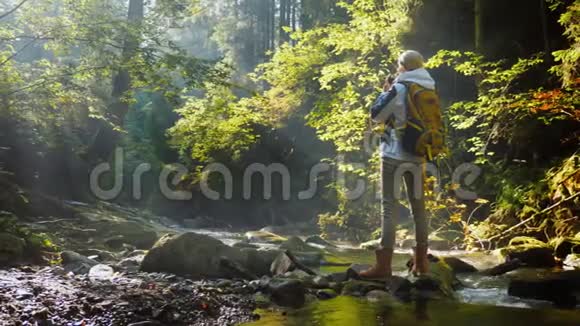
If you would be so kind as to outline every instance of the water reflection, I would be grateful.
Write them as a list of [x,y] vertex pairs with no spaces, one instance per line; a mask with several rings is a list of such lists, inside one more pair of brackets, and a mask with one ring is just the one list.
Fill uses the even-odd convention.
[[278,312],[261,312],[262,319],[249,325],[258,326],[305,326],[309,325],[332,326],[359,326],[387,325],[391,326],[416,325],[438,325],[453,326],[458,325],[481,326],[498,326],[503,325],[516,326],[549,325],[576,326],[580,325],[580,312],[551,309],[522,309],[507,307],[472,305],[447,301],[431,301],[423,300],[405,304],[391,299],[376,303],[371,303],[365,300],[349,297],[339,297],[332,300],[314,302],[309,306],[299,310],[288,312],[285,316]]

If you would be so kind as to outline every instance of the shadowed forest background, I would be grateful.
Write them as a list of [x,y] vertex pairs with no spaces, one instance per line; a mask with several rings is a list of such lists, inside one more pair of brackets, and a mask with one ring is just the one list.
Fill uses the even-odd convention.
[[[179,219],[207,216],[224,225],[258,226],[317,221],[324,234],[361,240],[369,239],[379,223],[378,204],[373,193],[378,175],[378,158],[364,150],[363,141],[368,132],[367,111],[387,73],[395,68],[393,61],[403,48],[417,49],[427,57],[444,103],[451,151],[440,162],[446,189],[452,189],[448,174],[461,163],[477,162],[484,172],[472,187],[480,197],[472,201],[458,201],[450,192],[431,197],[429,204],[432,228],[452,231],[467,245],[493,245],[506,239],[501,232],[525,219],[529,220],[505,236],[528,235],[544,240],[574,236],[578,231],[578,192],[578,3],[571,1],[430,1],[408,0],[381,2],[362,0],[341,2],[280,0],[214,1],[82,1],[3,1],[1,36],[1,125],[2,209],[25,215],[28,192],[84,202],[97,200],[88,187],[90,169],[104,161],[111,162],[115,146],[125,148],[123,193],[113,201]],[[282,200],[279,178],[274,177],[272,200],[262,200],[261,180],[256,180],[251,202],[241,198],[241,176],[250,163],[283,163],[292,173],[292,200]],[[223,163],[235,173],[234,199],[215,201],[206,199],[199,191],[200,170],[211,162]],[[194,192],[192,201],[178,202],[163,199],[156,178],[163,165],[183,163],[192,171],[177,187]],[[344,170],[349,177],[369,180],[367,195],[356,201],[344,200],[345,185],[335,183],[332,174]],[[309,186],[309,169],[323,159],[333,165],[335,171],[318,178],[319,191],[313,200],[298,200],[296,194]],[[152,164],[153,172],[145,174],[142,199],[132,197],[131,176],[135,166],[144,162]],[[219,173],[209,176],[213,189],[222,189]],[[352,167],[349,162],[366,164],[364,169]]]

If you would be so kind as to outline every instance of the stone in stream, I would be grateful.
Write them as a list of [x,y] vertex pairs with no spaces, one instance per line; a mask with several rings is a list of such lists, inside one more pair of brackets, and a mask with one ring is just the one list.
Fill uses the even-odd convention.
[[167,235],[161,238],[143,259],[140,270],[147,272],[164,272],[191,277],[195,279],[210,278],[223,278],[238,277],[247,278],[254,275],[261,276],[269,273],[272,262],[279,252],[263,250],[233,248],[210,236],[189,232],[179,235]]
[[161,238],[147,254],[144,258],[141,264],[141,270],[147,272],[165,272],[192,277],[196,279],[205,278],[226,278],[228,272],[224,271],[222,261],[225,258],[243,263],[240,250],[228,246],[216,239],[209,236],[189,232],[177,236],[171,235],[167,235]]
[[73,251],[65,251],[61,253],[61,259],[63,267],[66,272],[71,272],[75,274],[85,274],[89,273],[90,269],[94,266],[100,264],[96,261]]
[[413,290],[413,285],[409,279],[399,276],[395,276],[390,277],[386,282],[386,288],[389,293],[397,297],[402,298],[408,298],[411,294],[412,288]]
[[288,272],[292,271],[297,267],[294,263],[286,253],[280,253],[272,263],[270,269],[270,271],[271,275],[275,276],[282,275]]
[[[447,266],[451,268],[451,270],[455,275],[459,274],[474,273],[479,271],[472,265],[456,257],[438,257],[428,253],[428,259],[431,264],[436,263],[440,261],[444,262]],[[413,258],[408,260],[406,266],[408,267],[409,271],[412,270],[414,263]]]
[[306,299],[306,290],[302,282],[298,280],[272,279],[268,285],[268,290],[270,294],[272,301],[276,304],[283,307],[298,308],[302,307],[305,303]]
[[[312,275],[315,274],[308,266],[319,266],[322,255],[317,255],[313,258],[310,253],[298,253],[294,254],[289,251],[285,252],[280,252],[276,257],[271,264],[270,269],[270,274],[274,276],[282,275],[288,272],[294,271],[296,269],[300,269]],[[294,257],[290,257],[290,255]]]
[[525,267],[540,268],[548,268],[555,267],[557,264],[553,254],[553,249],[546,247],[535,247],[527,245],[519,245],[515,246],[510,246],[500,250],[500,254],[505,257],[506,262],[516,259],[520,261]]
[[577,303],[576,297],[580,292],[580,271],[568,271],[552,273],[544,276],[520,276],[510,280],[508,288],[508,294],[514,296],[525,298],[550,301],[560,308],[574,308]]
[[[425,298],[450,298],[454,297],[454,290],[462,286],[461,282],[457,279],[456,274],[450,265],[443,259],[438,258],[432,255],[428,255],[429,263],[429,273],[418,277],[413,284],[414,292],[418,297]],[[407,264],[410,270],[413,268],[411,259]]]
[[11,234],[2,232],[0,235],[0,265],[7,265],[18,262],[24,258],[24,252],[26,244],[24,240],[21,238]]

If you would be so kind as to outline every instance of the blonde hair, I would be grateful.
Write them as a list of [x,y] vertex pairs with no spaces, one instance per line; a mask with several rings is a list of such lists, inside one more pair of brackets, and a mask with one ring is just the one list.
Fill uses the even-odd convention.
[[422,55],[417,51],[412,50],[408,50],[404,52],[399,56],[398,61],[399,65],[403,66],[406,70],[410,71],[421,68],[424,66],[424,59]]

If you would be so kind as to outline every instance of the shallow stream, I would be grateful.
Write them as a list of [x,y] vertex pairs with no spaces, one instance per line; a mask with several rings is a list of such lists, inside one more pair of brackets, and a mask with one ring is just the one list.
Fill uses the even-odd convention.
[[[293,310],[282,313],[278,311],[260,311],[261,319],[249,325],[260,326],[327,325],[331,326],[382,325],[443,325],[447,326],[462,325],[476,326],[481,325],[526,325],[580,325],[580,310],[566,310],[554,309],[551,302],[528,300],[508,295],[507,289],[509,276],[492,277],[475,274],[469,274],[458,277],[465,287],[456,293],[457,301],[438,301],[405,303],[397,301],[370,302],[365,299],[341,296],[327,301],[316,301],[299,310]],[[500,263],[501,258],[491,253],[481,252],[447,251],[432,252],[437,256],[456,256],[480,269],[490,268]],[[375,255],[370,251],[356,249],[346,245],[337,250],[331,250],[330,259],[336,262],[350,262],[360,264],[373,264]],[[393,259],[394,275],[407,276],[406,262],[410,259],[410,251],[397,251]],[[227,243],[240,239],[241,235],[227,232],[209,233]],[[344,271],[347,267],[341,266],[322,266],[319,272],[328,273]],[[517,273],[541,273],[533,270],[521,270]]]

